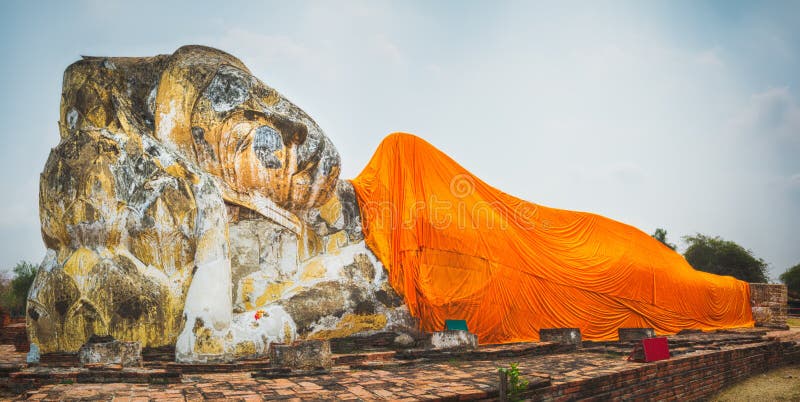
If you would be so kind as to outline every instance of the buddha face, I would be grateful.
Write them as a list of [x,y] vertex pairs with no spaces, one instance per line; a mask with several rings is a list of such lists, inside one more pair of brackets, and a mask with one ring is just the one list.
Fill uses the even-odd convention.
[[[250,207],[247,200],[254,196],[261,196],[294,213],[322,205],[333,192],[340,168],[340,158],[334,146],[317,125],[307,114],[276,91],[258,80],[243,67],[229,62],[215,67],[207,81],[194,87],[195,91],[188,116],[189,124],[177,124],[169,119],[182,119],[181,113],[156,113],[157,126],[172,128],[172,132],[165,136],[171,141],[203,170],[217,178],[227,201]],[[171,87],[180,81],[167,81],[159,85],[159,100],[163,90],[165,94],[173,94],[177,91],[185,91],[185,81],[177,88]],[[169,104],[157,104],[156,109],[173,111]],[[175,97],[163,97],[165,102],[172,101]],[[157,135],[165,133],[157,128]],[[189,73],[192,67],[184,67]]]

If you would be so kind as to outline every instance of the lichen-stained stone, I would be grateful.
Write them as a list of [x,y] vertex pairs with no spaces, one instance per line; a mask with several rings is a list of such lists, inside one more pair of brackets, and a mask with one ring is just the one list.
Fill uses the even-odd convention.
[[[157,156],[167,152],[160,144],[146,137],[111,132],[106,129],[82,128],[67,137],[52,151],[42,175],[40,190],[40,212],[43,236],[48,252],[29,294],[28,320],[31,339],[44,352],[77,350],[91,334],[109,334],[118,339],[136,339],[146,346],[160,346],[173,344],[182,326],[183,302],[195,267],[205,262],[197,249],[203,240],[224,249],[225,229],[197,224],[203,220],[209,220],[216,213],[218,220],[225,220],[221,197],[210,176],[193,173],[177,159],[167,166]],[[197,208],[209,203],[218,207]]]
[[75,352],[93,335],[110,336],[121,341],[139,342],[144,347],[175,346],[177,360],[192,362],[221,361],[267,354],[270,343],[347,336],[351,334],[416,327],[401,299],[388,284],[386,272],[364,243],[359,210],[352,184],[339,178],[340,154],[314,121],[297,106],[253,76],[242,62],[225,52],[201,46],[184,46],[171,55],[135,58],[85,57],[65,70],[59,125],[61,141],[51,152],[40,179],[41,232],[47,251],[28,297],[27,322],[31,340],[43,352]]
[[105,365],[118,364],[124,367],[140,367],[142,362],[141,345],[137,342],[124,342],[111,339],[106,341],[94,342],[91,339],[78,350],[78,358],[82,365],[100,364]]
[[291,344],[274,345],[269,352],[271,366],[277,367],[304,370],[323,369],[329,369],[333,366],[330,344],[328,340],[310,340],[306,341],[298,341]]

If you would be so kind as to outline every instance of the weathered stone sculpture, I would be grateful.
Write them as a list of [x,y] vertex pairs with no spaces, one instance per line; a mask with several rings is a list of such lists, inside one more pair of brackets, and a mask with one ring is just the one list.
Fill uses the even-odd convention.
[[142,58],[85,57],[65,70],[59,126],[61,141],[52,151],[41,176],[40,197],[41,232],[48,251],[29,294],[27,322],[31,339],[44,352],[77,351],[91,335],[109,335],[119,340],[140,342],[144,348],[175,345],[178,361],[217,361],[267,353],[268,343],[349,335],[358,332],[400,328],[410,325],[406,307],[387,283],[385,271],[364,245],[359,212],[352,186],[339,178],[340,158],[332,143],[309,116],[276,91],[256,79],[238,59],[224,52],[200,46],[185,46],[170,55]]

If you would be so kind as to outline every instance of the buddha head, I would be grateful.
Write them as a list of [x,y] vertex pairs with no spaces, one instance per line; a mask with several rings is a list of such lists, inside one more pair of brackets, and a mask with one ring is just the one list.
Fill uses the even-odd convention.
[[334,146],[318,126],[306,113],[275,90],[259,80],[236,58],[219,50],[197,46],[188,46],[175,51],[162,74],[152,101],[156,138],[166,143],[217,179],[226,201],[255,209],[254,200],[265,199],[283,209],[296,212],[324,204],[334,191],[340,168],[340,157]]

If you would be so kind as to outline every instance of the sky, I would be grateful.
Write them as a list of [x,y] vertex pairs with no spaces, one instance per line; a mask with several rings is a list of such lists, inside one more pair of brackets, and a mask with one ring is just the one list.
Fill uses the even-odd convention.
[[83,1],[0,1],[0,124],[0,270],[10,270],[20,259],[39,263],[44,255],[38,219],[38,180],[50,149],[59,143],[57,124],[63,70],[81,56],[146,56],[171,53],[186,43],[217,47],[239,57],[264,82],[280,91],[314,118],[337,147],[342,158],[342,178],[356,177],[385,135],[398,131],[415,133],[442,150],[486,182],[506,192],[542,205],[598,213],[650,232],[662,226],[683,251],[681,236],[699,233],[735,241],[769,263],[772,279],[800,261],[800,23],[800,2],[678,1],[340,1],[184,2],[87,0]]

